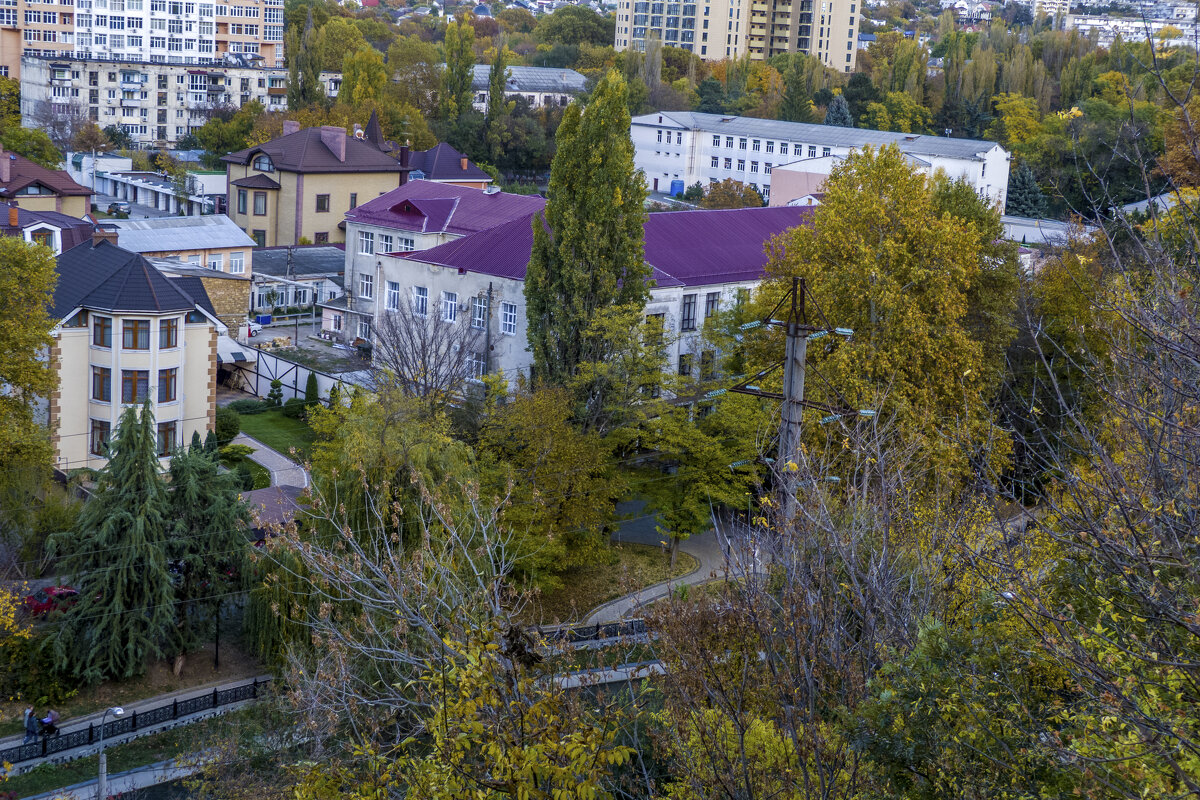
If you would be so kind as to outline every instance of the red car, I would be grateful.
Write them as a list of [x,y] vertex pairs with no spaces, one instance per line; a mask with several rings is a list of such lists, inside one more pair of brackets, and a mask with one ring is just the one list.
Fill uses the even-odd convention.
[[34,616],[45,614],[51,611],[64,609],[78,600],[78,590],[68,586],[56,586],[38,590],[25,598],[26,609]]

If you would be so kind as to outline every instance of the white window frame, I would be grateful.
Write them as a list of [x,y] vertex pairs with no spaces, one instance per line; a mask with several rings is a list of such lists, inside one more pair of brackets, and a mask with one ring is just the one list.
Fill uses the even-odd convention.
[[388,311],[398,311],[400,306],[400,297],[401,291],[399,282],[393,281],[386,281],[385,306]]
[[517,304],[508,302],[502,302],[501,307],[501,333],[507,335],[515,335],[517,327]]
[[364,273],[360,275],[360,299],[373,299],[373,275],[368,273]]
[[230,274],[243,274],[245,270],[244,252],[231,252],[229,255]]
[[457,292],[442,291],[442,304],[441,315],[442,321],[449,323],[453,323],[457,320],[458,306],[458,297]]
[[374,255],[374,236],[373,232],[364,231],[360,231],[358,238],[358,254],[363,255]]
[[473,329],[482,330],[487,327],[488,313],[488,300],[486,296],[477,296],[472,299],[472,307],[471,326]]

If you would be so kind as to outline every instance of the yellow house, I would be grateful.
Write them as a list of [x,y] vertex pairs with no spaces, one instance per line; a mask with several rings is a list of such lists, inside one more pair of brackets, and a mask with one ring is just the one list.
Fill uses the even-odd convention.
[[186,444],[195,431],[203,438],[215,419],[218,339],[226,330],[216,317],[199,278],[168,278],[138,254],[120,249],[101,231],[94,238],[67,251],[58,258],[58,279],[51,312],[57,320],[50,357],[60,379],[48,402],[48,422],[52,432],[56,468],[64,472],[82,467],[99,468],[107,462],[107,444],[125,407],[150,399],[157,427],[159,456],[165,459],[174,447]]
[[344,242],[344,232],[339,226],[347,211],[403,184],[406,170],[391,154],[391,146],[382,140],[376,120],[366,130],[349,136],[343,127],[326,126],[301,129],[295,121],[284,121],[284,136],[222,157],[227,166],[227,200],[229,217],[262,247],[297,245],[303,239],[314,244]]
[[48,169],[24,157],[0,149],[0,199],[9,202],[17,202],[21,208],[33,211],[54,211],[79,219],[90,212],[91,190],[77,183],[65,171]]

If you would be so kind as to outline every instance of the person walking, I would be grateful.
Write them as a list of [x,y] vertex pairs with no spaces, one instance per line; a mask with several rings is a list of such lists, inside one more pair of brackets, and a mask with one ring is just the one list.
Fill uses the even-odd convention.
[[34,711],[32,706],[28,706],[24,713],[24,728],[25,734],[23,744],[26,744],[32,741],[36,741],[39,731],[39,722]]

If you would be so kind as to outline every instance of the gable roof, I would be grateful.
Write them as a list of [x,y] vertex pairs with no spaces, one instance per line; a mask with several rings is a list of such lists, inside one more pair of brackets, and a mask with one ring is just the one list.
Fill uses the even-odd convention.
[[491,176],[481,170],[467,158],[465,170],[463,166],[464,155],[448,144],[441,143],[430,149],[411,153],[409,164],[410,170],[422,172],[424,181],[455,181],[492,182]]
[[[403,168],[397,160],[370,141],[347,135],[345,129],[329,126],[304,128],[296,132],[278,137],[269,141],[222,157],[222,161],[231,164],[247,165],[260,153],[268,155],[277,170],[310,173],[401,172]],[[331,147],[340,145],[344,139],[344,159],[339,158]]]
[[[766,244],[771,238],[789,229],[809,222],[814,209],[809,207],[727,209],[651,213],[645,224],[645,259],[652,269],[652,278],[660,288],[696,286],[759,280],[767,263]],[[532,213],[504,224],[419,252],[391,254],[407,260],[517,280],[524,280],[533,245]]]
[[346,221],[414,232],[464,235],[488,229],[542,211],[546,201],[539,196],[516,195],[503,192],[487,192],[473,188],[416,179],[347,212]]
[[58,277],[51,309],[51,315],[60,320],[77,307],[110,312],[141,312],[155,314],[188,311],[198,307],[209,310],[211,305],[198,279],[169,279],[141,255],[123,249],[107,241],[90,240],[63,253],[57,258]]
[[281,184],[263,173],[258,173],[247,177],[240,178],[231,182],[235,186],[246,188],[261,189],[279,189]]
[[25,231],[35,226],[46,225],[59,229],[62,249],[66,250],[75,246],[91,236],[93,225],[87,220],[52,211],[33,211],[17,207],[18,216],[16,228],[9,225],[11,206],[0,205],[0,236],[23,236]]
[[0,187],[0,197],[10,198],[15,196],[18,191],[34,184],[40,184],[55,194],[66,196],[90,196],[92,191],[74,181],[66,171],[48,169],[22,156],[0,150],[0,158],[9,159],[9,181]]
[[186,217],[168,217],[144,219],[104,220],[100,227],[118,230],[118,244],[121,248],[138,253],[152,253],[232,247],[255,247],[255,241],[231,219],[221,214]]
[[693,112],[662,111],[632,118],[632,125],[663,127],[659,120],[669,121],[679,128],[713,134],[780,139],[822,146],[853,148],[869,145],[876,147],[894,143],[901,152],[935,156],[969,159],[975,159],[1001,145],[993,141],[943,137],[864,129]]

